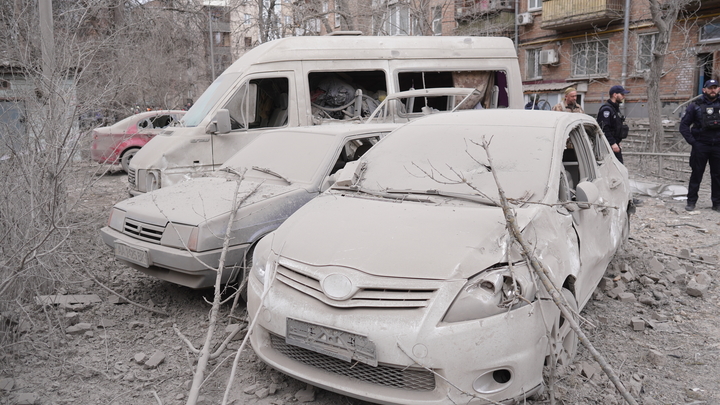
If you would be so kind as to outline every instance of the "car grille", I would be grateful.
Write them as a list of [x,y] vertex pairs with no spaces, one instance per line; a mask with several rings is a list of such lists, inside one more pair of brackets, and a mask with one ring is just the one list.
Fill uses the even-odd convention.
[[363,286],[349,299],[341,301],[333,300],[327,297],[322,291],[319,279],[298,268],[290,268],[289,266],[280,264],[277,268],[277,280],[299,291],[317,299],[331,306],[342,308],[356,308],[360,307],[371,308],[420,308],[427,307],[430,300],[435,292],[435,288],[422,287],[412,288],[386,288],[375,286]]
[[128,168],[128,182],[131,188],[134,189],[136,186],[136,172],[134,169],[130,168]]
[[282,336],[271,334],[271,344],[273,348],[282,354],[298,362],[335,374],[363,381],[372,384],[407,390],[420,391],[433,391],[435,387],[435,378],[434,373],[426,369],[391,366],[381,364],[376,367],[357,362],[349,362],[338,359],[303,348],[287,344]]
[[164,231],[164,227],[141,222],[132,219],[126,218],[125,221],[123,233],[130,235],[138,239],[152,243],[159,244]]

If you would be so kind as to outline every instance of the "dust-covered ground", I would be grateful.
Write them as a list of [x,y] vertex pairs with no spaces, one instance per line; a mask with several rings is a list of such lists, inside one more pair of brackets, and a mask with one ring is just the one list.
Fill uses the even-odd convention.
[[[145,276],[113,260],[111,249],[103,244],[98,233],[114,203],[126,197],[126,176],[118,171],[101,174],[96,166],[84,162],[75,169],[96,181],[85,193],[76,214],[79,228],[75,236],[78,269],[57,269],[72,272],[76,281],[53,293],[62,294],[96,294],[101,302],[62,307],[30,304],[18,308],[14,316],[21,320],[22,332],[15,343],[0,349],[0,404],[184,404],[187,400],[193,363],[196,357],[173,329],[173,324],[198,348],[205,339],[212,291],[195,291]],[[605,279],[581,314],[584,331],[640,404],[720,404],[720,296],[715,279],[720,248],[720,213],[710,210],[709,187],[704,186],[696,212],[685,213],[683,201],[638,196],[642,202],[632,220],[632,236],[608,268]],[[236,404],[364,404],[364,402],[315,388],[276,372],[259,361],[249,347],[240,355],[239,368],[229,397]],[[619,404],[624,402],[586,349],[580,346],[575,362],[555,386],[557,404]],[[201,404],[220,404],[240,339],[235,341],[216,360],[210,361],[211,374],[202,388]],[[108,287],[136,303],[168,313],[167,317],[118,300],[84,273],[85,268]],[[221,308],[220,326],[215,341],[216,347],[227,334],[226,327],[243,319],[229,319],[230,304]],[[547,393],[527,404],[549,404]],[[644,181],[659,181],[636,174],[632,176]],[[235,313],[243,315],[242,306]]]

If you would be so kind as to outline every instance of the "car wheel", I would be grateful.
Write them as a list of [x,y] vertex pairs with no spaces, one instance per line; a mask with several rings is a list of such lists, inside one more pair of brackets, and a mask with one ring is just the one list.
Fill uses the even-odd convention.
[[[568,367],[572,362],[577,350],[578,342],[578,338],[576,332],[570,327],[570,323],[565,318],[561,312],[555,320],[551,333],[551,340],[550,345],[551,349],[554,353],[557,366]],[[573,313],[574,320],[577,320],[577,316],[578,306],[575,298],[570,290],[563,288],[562,294],[567,302],[569,307]]]
[[123,170],[127,173],[129,172],[129,164],[132,159],[137,152],[138,152],[139,148],[133,148],[126,150],[122,155],[120,161]]

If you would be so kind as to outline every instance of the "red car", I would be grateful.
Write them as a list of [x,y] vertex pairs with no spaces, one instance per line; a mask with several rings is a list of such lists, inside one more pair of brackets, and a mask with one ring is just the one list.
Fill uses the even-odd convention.
[[111,126],[96,128],[92,133],[91,158],[98,163],[107,164],[121,164],[123,170],[127,172],[130,161],[136,152],[163,129],[180,120],[187,111],[177,110],[158,110],[139,113],[124,119]]

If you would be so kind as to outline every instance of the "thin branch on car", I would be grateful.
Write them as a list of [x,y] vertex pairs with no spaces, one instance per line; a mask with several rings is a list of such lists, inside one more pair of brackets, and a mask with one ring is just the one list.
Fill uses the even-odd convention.
[[[490,170],[493,174],[498,191],[504,216],[506,221],[506,225],[509,232],[522,248],[522,254],[531,265],[530,267],[539,277],[546,290],[550,295],[570,326],[577,335],[582,344],[586,347],[624,399],[631,405],[637,405],[637,402],[627,390],[604,357],[594,347],[575,320],[569,307],[561,293],[551,281],[549,276],[550,270],[532,253],[532,248],[524,239],[518,226],[515,214],[511,207],[497,176],[494,170]],[[483,138],[482,146],[487,156],[490,167],[493,167],[492,158],[489,149],[491,143]]]

